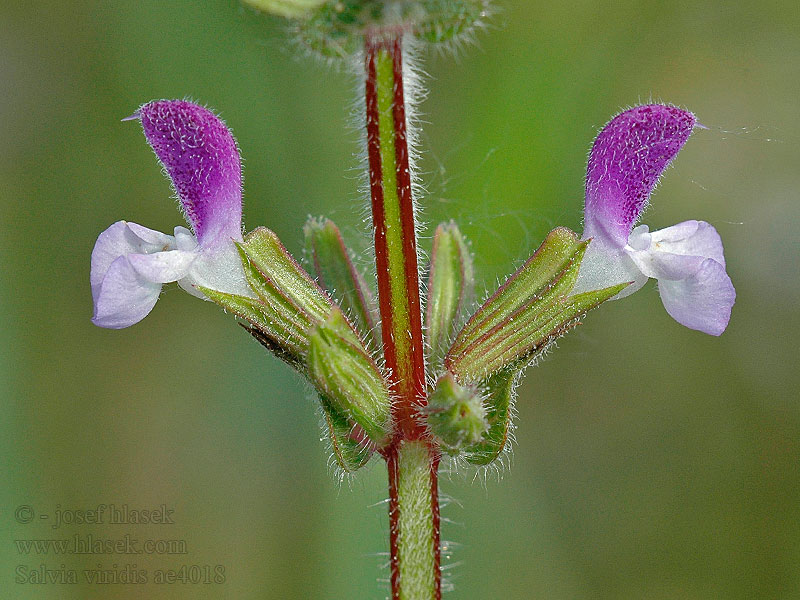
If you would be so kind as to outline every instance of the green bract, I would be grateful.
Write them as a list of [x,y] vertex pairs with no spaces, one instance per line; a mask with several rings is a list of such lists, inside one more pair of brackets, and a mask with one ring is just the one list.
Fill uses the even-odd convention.
[[479,466],[488,465],[497,459],[506,448],[512,428],[514,389],[517,380],[523,369],[519,367],[512,367],[502,369],[483,382],[484,398],[488,428],[483,434],[482,438],[478,443],[464,449],[464,456],[468,462]]

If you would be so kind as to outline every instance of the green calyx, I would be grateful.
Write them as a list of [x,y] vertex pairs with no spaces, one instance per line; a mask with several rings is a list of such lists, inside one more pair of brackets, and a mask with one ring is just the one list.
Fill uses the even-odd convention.
[[438,441],[441,448],[450,454],[457,454],[464,448],[472,446],[480,442],[488,427],[485,410],[481,396],[477,389],[459,385],[452,374],[446,373],[439,380],[422,411],[429,429]]
[[288,252],[274,233],[266,228],[258,228],[249,234],[238,247],[246,279],[255,295],[245,296],[224,293],[204,288],[200,290],[209,298],[248,323],[247,329],[264,345],[282,359],[301,369],[305,365],[308,348],[308,333],[311,327],[326,320],[335,307],[330,298],[300,266]]
[[376,38],[394,36],[399,33],[411,35],[430,43],[441,43],[455,40],[470,33],[488,15],[490,0],[242,0],[246,4],[264,12],[293,19],[301,41],[312,50],[327,58],[339,58],[351,56],[361,50],[366,35]]
[[289,254],[274,233],[264,227],[251,232],[238,247],[246,279],[253,292],[253,296],[242,296],[201,288],[206,296],[245,321],[245,328],[267,349],[308,377],[318,390],[325,428],[337,465],[345,472],[352,472],[367,462],[375,449],[387,436],[389,408],[388,388],[381,373],[355,329],[330,297]]
[[435,232],[428,281],[425,322],[429,361],[434,367],[439,366],[450,345],[457,327],[461,321],[465,308],[473,298],[474,274],[471,254],[464,237],[453,221],[438,226]]
[[375,363],[367,353],[340,310],[334,309],[324,323],[314,326],[309,333],[308,375],[323,397],[323,405],[326,401],[338,412],[360,427],[368,438],[379,447],[388,441],[390,425],[390,396],[386,382]]
[[339,228],[329,219],[309,218],[304,227],[307,259],[318,283],[333,297],[359,330],[365,333],[366,341],[374,348],[380,347],[380,331],[378,325],[379,317],[374,295],[361,273],[352,261],[351,254],[344,243]]
[[[586,312],[619,293],[627,283],[580,294],[571,294],[588,244],[568,229],[559,227],[551,232],[530,259],[507,280],[467,321],[444,354],[443,365],[445,372],[430,395],[428,404],[423,411],[429,428],[445,452],[463,457],[467,462],[480,466],[488,465],[500,457],[511,439],[515,385],[522,371],[557,338],[576,325]],[[463,239],[454,227],[448,230],[440,227],[435,237],[429,286],[428,313],[441,316],[435,320],[428,318],[428,337],[433,357],[449,336],[445,326],[455,327],[461,311],[453,309],[460,280],[469,279],[459,274],[457,257],[464,252]]]
[[628,284],[623,284],[571,296],[588,242],[580,240],[577,234],[561,226],[551,232],[531,258],[498,289],[469,320],[459,333],[445,358],[445,366],[463,382],[481,382],[505,367],[527,364],[545,349],[554,340],[579,323],[580,317],[590,309],[611,298]]

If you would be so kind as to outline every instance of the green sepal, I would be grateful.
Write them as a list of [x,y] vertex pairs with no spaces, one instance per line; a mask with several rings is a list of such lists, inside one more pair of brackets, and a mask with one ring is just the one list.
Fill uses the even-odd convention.
[[[313,323],[325,322],[334,305],[330,298],[286,250],[274,232],[261,226],[248,234],[243,243],[238,246],[245,268],[245,274],[252,289],[266,302],[276,301],[281,302],[285,300],[291,303]],[[273,290],[277,290],[279,298],[274,295]]]
[[464,449],[464,458],[472,464],[480,466],[487,465],[496,460],[507,446],[512,429],[514,387],[522,368],[517,365],[500,370],[490,377],[484,384],[484,403],[486,410],[486,419],[489,427],[484,433],[480,442]]
[[488,428],[485,410],[480,392],[473,386],[461,386],[451,373],[445,373],[438,381],[425,406],[422,411],[429,429],[438,442],[441,449],[450,454],[457,455],[463,448],[476,445]]
[[360,271],[355,266],[345,245],[338,227],[329,219],[318,219],[311,217],[304,226],[305,241],[308,259],[317,278],[317,282],[335,298],[344,312],[350,316],[354,323],[365,335],[374,348],[380,347],[380,335],[378,327],[378,308],[373,294]]
[[246,4],[258,10],[284,17],[291,18],[298,18],[307,17],[312,11],[326,2],[328,0],[241,0]]
[[325,432],[330,442],[332,453],[338,467],[347,473],[352,473],[367,463],[374,452],[374,445],[357,435],[357,429],[346,416],[336,409],[333,404],[323,393],[319,397],[324,423]]
[[225,293],[198,286],[199,291],[226,310],[247,321],[249,325],[245,327],[259,342],[283,360],[300,369],[304,363],[308,345],[307,328],[298,327],[294,321],[299,319],[303,316],[289,307],[285,307],[289,315],[282,313],[260,299]]
[[428,281],[428,293],[426,305],[426,340],[431,364],[438,365],[447,351],[463,312],[472,298],[474,287],[474,273],[471,253],[462,234],[453,221],[438,226],[435,232]]
[[627,283],[572,296],[568,296],[576,282],[582,259],[589,242],[580,240],[574,232],[561,227],[552,231],[531,258],[500,287],[496,293],[473,315],[458,335],[445,360],[446,368],[457,375],[460,381],[475,382],[484,380],[500,369],[520,361],[530,360],[542,351],[554,340],[579,323],[579,318],[587,311],[619,293]]
[[379,369],[367,352],[340,310],[334,309],[326,321],[313,327],[309,333],[308,375],[321,394],[327,398],[335,409],[362,428],[369,439],[380,447],[388,441],[390,426],[390,396],[388,386]]
[[256,297],[251,297],[221,292],[202,287],[197,288],[210,299],[249,323],[246,329],[265,346],[283,360],[301,370],[305,365],[308,348],[308,335],[311,327],[326,320],[335,306],[327,295],[298,264],[284,247],[274,233],[264,228],[259,228],[248,235],[243,243],[237,245],[246,279]]

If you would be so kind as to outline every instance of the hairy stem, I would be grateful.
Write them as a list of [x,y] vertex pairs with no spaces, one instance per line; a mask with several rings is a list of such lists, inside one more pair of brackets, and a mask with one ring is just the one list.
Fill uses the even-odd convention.
[[415,418],[417,408],[425,402],[425,375],[416,237],[408,149],[402,66],[401,39],[367,40],[366,71],[367,138],[379,301],[386,366],[392,375],[395,395],[399,398],[393,407],[396,426],[406,438],[418,438],[422,432]]
[[399,441],[395,452],[388,459],[390,486],[390,522],[393,528],[394,547],[392,554],[398,558],[392,572],[392,597],[404,600],[441,599],[441,588],[439,560],[438,461],[431,448],[425,441]]
[[419,408],[425,404],[425,369],[415,220],[409,159],[401,37],[367,37],[365,50],[367,142],[379,302],[385,363],[391,377],[394,397],[392,412],[395,433],[392,442],[384,452],[389,474],[390,516],[391,584],[393,600],[441,600],[438,483],[438,450],[424,439],[425,429],[417,419]]

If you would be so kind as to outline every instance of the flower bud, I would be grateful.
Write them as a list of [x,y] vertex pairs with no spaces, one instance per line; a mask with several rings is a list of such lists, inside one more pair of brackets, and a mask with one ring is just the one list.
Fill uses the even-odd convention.
[[486,411],[483,405],[481,396],[476,389],[459,385],[451,373],[446,373],[437,383],[435,390],[430,396],[427,404],[422,410],[429,428],[440,443],[442,449],[451,454],[458,454],[463,448],[474,445],[480,442],[483,434],[487,431]]
[[324,322],[312,328],[309,333],[309,346],[307,363],[309,377],[321,394],[336,410],[361,427],[370,440],[379,446],[386,444],[390,427],[390,398],[387,384],[374,361],[368,354],[339,309],[335,308]]
[[427,342],[430,362],[434,365],[439,365],[453,338],[456,328],[460,324],[464,310],[472,298],[474,279],[472,257],[463,236],[455,223],[451,221],[438,226],[435,233],[431,257],[425,320]]
[[375,39],[404,35],[413,36],[430,43],[448,42],[469,35],[488,14],[489,0],[246,0],[242,0],[247,4],[262,11],[293,19],[301,41],[313,51],[326,58],[340,58],[354,55],[362,49],[367,35]]

